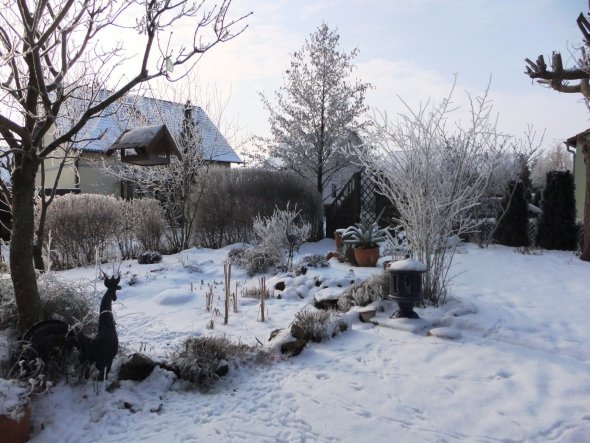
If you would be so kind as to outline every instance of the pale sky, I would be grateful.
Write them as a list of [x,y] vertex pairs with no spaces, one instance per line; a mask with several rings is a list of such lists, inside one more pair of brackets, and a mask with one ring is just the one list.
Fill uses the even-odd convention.
[[571,66],[571,47],[582,40],[575,21],[579,13],[588,9],[587,0],[263,0],[233,0],[232,10],[235,15],[252,10],[255,14],[247,20],[249,27],[244,34],[206,54],[199,63],[199,78],[203,87],[215,88],[225,95],[232,93],[224,116],[229,119],[238,118],[242,134],[269,135],[268,116],[257,93],[264,92],[268,97],[283,84],[283,72],[288,68],[292,53],[302,47],[305,39],[323,22],[339,31],[341,48],[348,52],[357,46],[360,52],[355,61],[357,78],[374,86],[366,98],[369,105],[393,115],[402,109],[398,94],[414,106],[429,97],[439,100],[447,94],[453,82],[454,74],[458,74],[456,101],[462,102],[465,90],[476,94],[485,88],[491,75],[491,93],[502,131],[520,136],[529,123],[539,132],[546,130],[545,143],[547,147],[590,127],[590,114],[577,94],[560,94],[533,83],[524,73],[525,57],[535,60],[539,54],[544,54],[547,60],[552,50],[559,50]]

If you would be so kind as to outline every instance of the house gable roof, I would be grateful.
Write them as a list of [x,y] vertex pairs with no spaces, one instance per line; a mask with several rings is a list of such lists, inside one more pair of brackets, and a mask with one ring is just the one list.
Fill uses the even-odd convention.
[[[83,152],[92,152],[101,153],[106,152],[126,129],[133,128],[140,126],[166,125],[173,137],[177,137],[181,132],[185,111],[187,105],[158,99],[129,95],[107,108],[102,114],[89,120],[75,138],[79,143]],[[243,162],[200,106],[192,106],[192,113],[193,119],[199,130],[203,140],[202,146],[204,158],[210,161],[228,163],[241,163]],[[106,96],[106,92],[97,96],[97,103]],[[89,142],[82,142],[85,140],[93,140]]]
[[575,147],[577,143],[578,138],[581,137],[586,137],[590,135],[590,129],[588,129],[571,137],[566,140],[565,142],[567,146]]

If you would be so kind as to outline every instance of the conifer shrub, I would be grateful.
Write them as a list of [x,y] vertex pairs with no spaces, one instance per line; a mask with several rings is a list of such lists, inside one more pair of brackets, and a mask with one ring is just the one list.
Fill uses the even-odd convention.
[[568,171],[551,171],[547,173],[546,185],[543,192],[541,207],[541,211],[537,234],[537,245],[545,249],[558,250],[575,250],[577,247],[578,235],[579,230],[576,224],[575,202],[574,191],[575,187],[572,174]]
[[285,210],[289,207],[300,211],[300,220],[311,225],[310,239],[320,239],[323,233],[323,208],[321,196],[312,185],[290,172],[259,169],[239,169],[217,168],[209,171],[202,189],[199,192],[197,217],[195,221],[196,241],[203,246],[217,248],[228,244],[253,241],[252,226],[256,218],[270,217],[276,209]]
[[[495,235],[496,242],[503,245],[517,247],[528,246],[530,243],[528,233],[528,203],[526,197],[525,188],[521,180],[517,180],[509,183],[502,201],[501,208],[501,212],[498,217],[504,214],[498,225]],[[512,199],[509,198],[512,193]]]

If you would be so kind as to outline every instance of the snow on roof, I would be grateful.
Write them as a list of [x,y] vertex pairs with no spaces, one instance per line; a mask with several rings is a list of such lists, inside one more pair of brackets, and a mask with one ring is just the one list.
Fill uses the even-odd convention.
[[[148,126],[165,124],[174,138],[178,137],[181,131],[186,105],[158,99],[128,95],[115,104],[109,106],[102,114],[91,119],[78,134],[75,139],[81,142],[81,149],[85,152],[104,152],[114,143],[125,129],[141,126]],[[229,163],[241,163],[243,162],[200,106],[192,106],[193,119],[201,132],[203,139],[203,155],[206,160]],[[106,97],[106,92],[98,94],[94,104],[98,103]],[[84,145],[82,140],[94,140]]]
[[392,271],[411,272],[426,272],[427,268],[425,264],[413,258],[409,258],[407,259],[399,260],[392,263],[388,265],[388,270]]

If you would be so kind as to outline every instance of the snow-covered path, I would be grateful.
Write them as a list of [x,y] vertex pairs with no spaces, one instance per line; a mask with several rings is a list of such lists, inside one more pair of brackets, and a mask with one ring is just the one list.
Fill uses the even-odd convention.
[[[91,387],[60,386],[34,405],[35,442],[119,441],[182,442],[370,441],[375,442],[590,442],[590,326],[589,291],[590,264],[580,262],[569,253],[545,252],[541,255],[520,255],[509,248],[497,247],[481,250],[469,245],[457,258],[456,271],[466,271],[457,277],[450,301],[444,307],[419,310],[425,328],[414,333],[387,318],[394,308],[393,303],[378,318],[384,327],[352,321],[352,329],[327,342],[310,346],[297,358],[243,367],[223,379],[210,394],[176,390],[169,373],[160,369],[142,383],[126,382],[115,392],[95,395]],[[158,277],[121,291],[122,306],[118,318],[122,337],[133,351],[138,343],[149,339],[156,353],[166,352],[168,345],[192,332],[205,333],[206,316],[200,299],[176,304],[161,304],[168,281],[171,287],[186,286],[188,281],[169,259],[166,279]],[[288,326],[295,312],[310,301],[272,300],[268,325],[255,321],[255,304],[245,299],[238,316],[230,317],[230,325],[216,324],[214,333],[228,333],[250,343],[254,336],[264,341],[271,329]],[[195,251],[195,261],[214,260],[205,278],[222,281],[223,251]],[[334,276],[348,272],[349,268],[334,263],[328,270],[315,270]],[[309,248],[321,253],[331,246],[326,241]],[[429,329],[454,338],[448,339],[425,335]],[[236,270],[236,279],[247,278]]]

